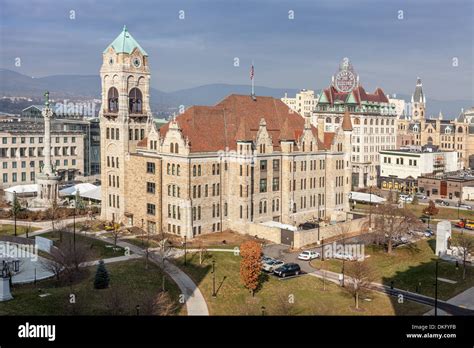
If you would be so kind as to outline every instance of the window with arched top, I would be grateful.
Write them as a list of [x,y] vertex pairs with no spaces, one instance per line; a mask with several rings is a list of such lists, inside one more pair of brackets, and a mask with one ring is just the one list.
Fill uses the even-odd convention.
[[458,133],[462,133],[463,131],[462,127],[458,127]]
[[175,153],[178,153],[179,151],[179,147],[178,143],[175,143]]
[[332,123],[331,118],[329,117],[327,117],[325,121],[327,123]]
[[170,143],[170,152],[173,153],[174,153],[174,143]]
[[118,100],[119,94],[118,96],[118,91],[115,87],[111,87],[108,92],[108,112],[114,113],[118,112],[119,98]]
[[367,125],[368,124],[368,120],[366,119],[364,119],[364,125]]
[[336,117],[335,122],[337,124],[341,123],[340,122],[340,118],[338,117]]
[[428,137],[427,141],[429,145],[432,145],[433,141],[432,137]]
[[361,124],[360,123],[360,119],[359,118],[355,118],[354,120],[354,124],[357,125]]
[[142,113],[142,103],[143,105],[142,95],[141,91],[137,88],[135,87],[130,90],[129,95],[129,111],[132,113]]

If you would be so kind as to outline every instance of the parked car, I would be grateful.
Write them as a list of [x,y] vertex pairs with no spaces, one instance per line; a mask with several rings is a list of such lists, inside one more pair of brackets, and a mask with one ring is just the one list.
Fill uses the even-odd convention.
[[445,201],[441,199],[436,199],[435,202],[435,204],[437,204],[441,206],[449,206],[449,202]]
[[426,229],[424,233],[425,238],[426,237],[430,237],[434,235],[433,231],[430,229]]
[[461,203],[457,203],[456,206],[457,207],[469,210],[472,210],[472,206],[471,206],[467,204]]
[[421,200],[426,200],[427,198],[427,196],[421,193],[419,193],[415,194],[416,197]]
[[400,195],[399,197],[399,201],[401,202],[410,203],[413,201],[413,197],[406,195]]
[[261,260],[262,264],[263,264],[269,261],[274,260],[272,257],[266,256],[264,254],[261,258]]
[[267,272],[272,272],[276,269],[284,265],[285,264],[283,261],[279,260],[270,260],[262,265],[262,269]]
[[316,223],[306,222],[299,225],[300,230],[301,229],[306,230],[317,228],[319,226]]
[[273,273],[279,277],[285,278],[285,277],[294,275],[298,275],[301,273],[301,269],[299,265],[295,263],[288,263],[276,269],[275,269]]
[[298,259],[303,260],[310,260],[315,259],[320,257],[320,253],[313,251],[307,250],[302,252],[298,255]]

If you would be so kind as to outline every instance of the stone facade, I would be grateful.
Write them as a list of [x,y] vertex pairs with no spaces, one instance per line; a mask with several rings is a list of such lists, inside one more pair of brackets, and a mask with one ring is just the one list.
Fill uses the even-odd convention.
[[[167,232],[190,238],[200,234],[230,229],[247,234],[250,224],[271,221],[295,225],[318,219],[344,220],[349,207],[350,178],[351,174],[350,155],[352,128],[349,113],[345,113],[343,126],[334,132],[326,132],[311,125],[310,120],[296,113],[279,100],[270,97],[231,95],[214,106],[193,106],[158,129],[154,123],[148,121],[151,116],[148,104],[149,92],[148,56],[129,33],[121,34],[130,43],[119,47],[117,39],[104,52],[104,62],[101,70],[103,101],[101,113],[102,193],[102,218],[140,227],[151,232]],[[131,91],[138,87],[142,92],[141,104],[143,108],[141,113],[131,112],[133,97]],[[143,65],[133,65],[137,56]]]

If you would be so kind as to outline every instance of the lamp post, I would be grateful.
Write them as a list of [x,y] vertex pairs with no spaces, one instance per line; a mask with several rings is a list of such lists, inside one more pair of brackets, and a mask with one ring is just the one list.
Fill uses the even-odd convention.
[[14,191],[13,209],[14,219],[14,235],[17,236],[17,218],[16,214],[17,200],[16,191]]
[[345,276],[344,272],[345,268],[345,260],[343,257],[342,264],[342,278],[341,282],[342,280],[341,285],[343,287],[345,287]]
[[136,305],[136,315],[139,316],[140,305]]
[[265,316],[265,308],[266,310],[265,306],[261,306],[261,315],[264,316]]
[[439,261],[437,257],[436,261],[435,270],[435,302],[434,315],[437,316],[438,302],[438,263]]
[[324,261],[324,237],[321,241],[321,261]]
[[184,266],[188,265],[187,264],[187,247],[186,245],[187,237],[185,234],[184,239]]
[[76,211],[77,199],[75,202],[73,214],[73,245],[74,253],[76,250]]
[[212,297],[215,298],[216,298],[216,294],[215,281],[215,259],[213,259],[212,264],[212,278],[213,284]]

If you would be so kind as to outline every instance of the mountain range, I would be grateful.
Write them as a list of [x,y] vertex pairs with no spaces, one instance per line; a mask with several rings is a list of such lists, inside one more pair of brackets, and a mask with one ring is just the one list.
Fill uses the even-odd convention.
[[[57,101],[65,99],[73,100],[88,99],[100,99],[100,79],[98,75],[54,75],[38,78],[30,77],[8,69],[0,69],[0,96],[27,97],[37,99],[42,98],[44,91],[48,90],[53,98]],[[164,92],[152,87],[150,91],[150,100],[152,111],[157,115],[169,115],[178,110],[180,105],[188,106],[193,105],[213,105],[232,93],[239,94],[249,94],[249,85],[222,84],[210,84],[171,92]],[[453,118],[460,114],[461,108],[467,108],[473,106],[473,101],[467,100],[449,100],[443,101],[427,98],[427,115],[437,115],[441,110],[446,118]],[[298,89],[292,88],[273,88],[261,86],[255,86],[256,95],[271,96],[277,98],[283,97],[286,92],[290,96],[294,96]],[[410,101],[411,96],[403,93],[395,95],[400,99]]]

